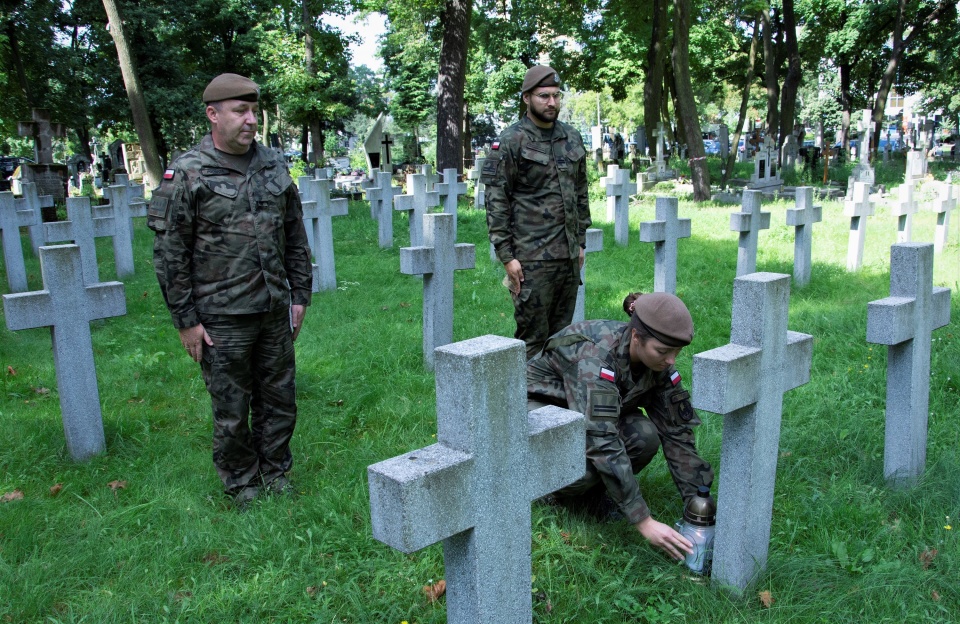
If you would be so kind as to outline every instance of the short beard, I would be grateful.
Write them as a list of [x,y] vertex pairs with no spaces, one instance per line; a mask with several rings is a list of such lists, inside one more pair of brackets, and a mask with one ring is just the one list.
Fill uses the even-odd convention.
[[543,123],[547,124],[551,124],[555,122],[558,111],[554,110],[555,117],[552,119],[548,119],[546,118],[532,107],[529,107],[528,110],[531,115]]

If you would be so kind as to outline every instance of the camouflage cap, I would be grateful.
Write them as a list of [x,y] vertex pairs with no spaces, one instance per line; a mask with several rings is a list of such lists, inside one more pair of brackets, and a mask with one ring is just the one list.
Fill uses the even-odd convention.
[[631,320],[631,326],[644,329],[656,339],[668,346],[677,347],[682,347],[691,343],[694,335],[694,330],[692,318],[685,304],[676,296],[668,293],[647,293],[638,297],[633,304],[633,314]]
[[259,99],[260,88],[256,83],[246,77],[230,73],[225,73],[219,75],[209,82],[203,93],[203,102],[208,104],[214,102],[231,99],[255,102]]
[[560,78],[558,73],[551,67],[544,65],[536,65],[528,69],[524,77],[521,89],[521,93],[525,93],[539,86],[551,86],[560,87]]

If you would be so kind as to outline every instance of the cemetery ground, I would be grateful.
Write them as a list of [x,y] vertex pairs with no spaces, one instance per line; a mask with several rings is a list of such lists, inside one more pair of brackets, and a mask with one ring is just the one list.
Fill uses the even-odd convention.
[[[182,350],[151,271],[152,234],[139,219],[135,242],[136,274],[126,280],[127,315],[93,323],[92,332],[108,451],[86,463],[73,463],[66,454],[48,329],[2,332],[0,343],[0,498],[0,622],[321,622],[438,624],[446,620],[443,596],[432,602],[429,590],[445,577],[440,544],[406,556],[371,538],[366,466],[436,442],[434,376],[422,365],[422,280],[399,274],[399,247],[408,244],[407,217],[395,215],[396,247],[379,250],[377,226],[363,200],[334,222],[338,290],[315,294],[297,345],[299,420],[293,443],[295,496],[265,498],[239,514],[223,495],[211,462],[211,407],[197,367]],[[883,206],[871,217],[863,267],[855,274],[844,269],[849,223],[837,201],[823,201],[824,221],[814,226],[810,285],[791,289],[789,329],[815,336],[811,382],[785,394],[768,567],[742,598],[719,590],[649,547],[635,529],[533,504],[532,536],[534,621],[543,623],[698,622],[960,622],[960,331],[960,237],[956,217],[946,250],[934,259],[934,285],[952,288],[952,324],[933,333],[927,470],[915,489],[890,490],[883,480],[886,349],[866,342],[867,302],[888,297],[890,250],[897,222]],[[729,343],[738,236],[728,228],[733,205],[695,205],[681,198],[680,217],[692,219],[692,238],[679,240],[677,291],[691,309],[698,334],[676,363],[689,389],[693,355]],[[652,290],[654,246],[637,241],[639,222],[654,218],[654,195],[647,193],[631,210],[629,247],[617,247],[594,176],[591,189],[594,226],[604,228],[605,250],[589,255],[586,271],[586,318],[626,319],[620,306],[626,292]],[[489,261],[484,214],[461,201],[457,241],[477,244],[477,268],[455,274],[454,340],[492,334],[512,336],[514,324],[501,266]],[[759,234],[758,270],[792,274],[794,230],[784,222],[793,200],[763,201],[772,226]],[[681,502],[660,455],[638,478],[656,518],[670,524],[681,516]],[[697,446],[722,479],[737,479],[719,464],[722,418],[702,411]],[[913,241],[932,241],[936,215],[923,211],[914,217]],[[110,241],[97,240],[101,280],[115,276]],[[41,289],[39,261],[26,252],[30,290]]]

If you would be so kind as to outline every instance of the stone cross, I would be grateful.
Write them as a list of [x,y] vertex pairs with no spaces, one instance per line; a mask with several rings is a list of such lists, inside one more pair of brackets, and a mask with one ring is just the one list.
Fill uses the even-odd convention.
[[810,335],[788,331],[790,276],[772,273],[754,273],[734,280],[731,342],[724,346],[694,355],[692,372],[694,407],[724,416],[720,465],[723,471],[719,491],[712,577],[715,584],[743,591],[767,565],[783,400],[783,393],[809,382],[813,340]]
[[589,228],[586,230],[585,245],[585,257],[584,264],[580,269],[580,279],[572,322],[577,322],[585,320],[585,276],[586,254],[603,250],[603,230],[598,228]]
[[419,165],[419,173],[425,176],[427,185],[426,187],[428,191],[436,191],[435,185],[440,182],[440,176],[434,172],[431,163],[424,163]]
[[822,206],[813,205],[813,187],[797,187],[796,192],[796,209],[787,209],[786,216],[786,225],[795,227],[794,266],[793,280],[796,286],[803,286],[809,283],[810,279],[812,263],[812,232],[814,224],[822,221]]
[[21,225],[27,227],[33,255],[38,255],[40,246],[45,245],[42,208],[53,208],[55,204],[52,195],[40,195],[36,183],[32,182],[21,182],[21,190],[22,198],[17,200],[18,206],[17,210]]
[[437,349],[436,399],[437,409],[437,443],[368,467],[372,533],[375,539],[408,554],[442,540],[445,565],[447,620],[450,624],[529,624],[533,620],[531,585],[531,501],[557,490],[583,476],[585,435],[582,415],[553,405],[526,412],[525,351],[522,341],[496,336],[483,336]]
[[67,221],[54,222],[45,224],[46,238],[47,242],[62,241],[71,241],[79,247],[84,284],[100,283],[97,261],[95,239],[98,237],[115,236],[117,220],[113,217],[94,217],[89,197],[68,197],[66,203]]
[[[130,185],[126,174],[116,174],[114,178],[114,183],[105,189],[105,195],[110,201],[109,207],[115,220],[115,231],[113,237],[113,244],[117,277],[122,278],[134,275],[134,264],[133,249],[134,233],[133,218],[147,216],[147,206],[143,198],[143,185]],[[98,216],[105,216],[106,207],[100,206],[96,211]]]
[[898,219],[897,228],[897,243],[902,243],[911,242],[912,232],[912,225],[913,215],[918,212],[918,203],[914,196],[915,184],[908,181],[898,187],[898,199],[893,205],[890,212]]
[[874,215],[874,204],[869,198],[870,184],[863,182],[855,182],[852,198],[844,201],[844,215],[851,218],[849,232],[849,237],[847,259],[847,271],[855,271],[861,268],[867,228],[867,217]]
[[616,174],[616,183],[608,182],[606,186],[606,197],[614,199],[614,206],[615,242],[621,246],[627,246],[629,241],[629,216],[630,196],[637,193],[637,184],[630,181],[630,169],[617,169]]
[[485,185],[480,181],[483,165],[486,158],[477,158],[475,162],[475,167],[467,172],[467,179],[475,181],[474,200],[474,207],[478,209],[485,207]]
[[104,451],[105,443],[91,335],[89,324],[92,320],[124,315],[126,311],[123,283],[118,282],[84,284],[79,249],[76,245],[41,246],[40,258],[44,290],[2,296],[7,328],[12,331],[42,327],[50,327],[58,389],[67,449],[73,460],[84,460]]
[[374,186],[366,188],[365,192],[370,203],[372,215],[378,222],[378,239],[380,248],[393,248],[393,222],[394,198],[402,192],[400,188],[392,185],[392,175],[388,172],[377,170],[374,174]]
[[409,275],[423,275],[423,347],[425,366],[433,370],[435,348],[451,343],[453,339],[453,311],[454,271],[475,268],[475,246],[471,244],[456,244],[453,232],[454,215],[442,214],[424,214],[425,229],[423,246],[403,247],[400,251],[400,272]]
[[[348,215],[348,201],[344,198],[330,200],[330,186],[333,182],[327,179],[319,180],[304,176],[299,179],[301,192],[305,200],[304,216],[305,226],[309,222],[307,229],[309,244],[316,263],[313,267],[313,292],[336,290],[336,274],[333,244],[333,234],[332,217]],[[314,204],[309,209],[309,217],[306,203]]]
[[932,286],[934,247],[928,243],[904,243],[891,246],[890,297],[868,303],[867,342],[888,345],[884,471],[885,478],[894,486],[905,487],[914,485],[925,469],[929,401],[931,332],[950,323],[950,289]]
[[53,138],[66,136],[66,126],[61,123],[51,123],[49,109],[34,108],[32,112],[32,121],[26,122],[18,122],[18,135],[34,138],[36,163],[41,165],[54,163],[53,156]]
[[418,247],[423,245],[423,216],[430,207],[439,206],[439,195],[436,191],[432,192],[427,192],[427,180],[423,174],[407,174],[407,194],[395,196],[394,207],[397,211],[409,212],[410,247]]
[[657,197],[655,206],[656,220],[641,223],[639,237],[640,242],[651,242],[655,244],[655,263],[654,292],[676,293],[678,239],[691,237],[691,222],[690,218],[678,219],[678,199],[674,197]]
[[[617,173],[620,169],[619,165],[615,163],[613,164],[608,164],[606,175],[599,178],[599,185],[606,195],[606,188],[608,184],[617,184]],[[606,220],[609,222],[615,222],[616,204],[616,198],[612,196],[607,195],[606,206]]]
[[457,169],[451,168],[443,170],[443,182],[435,185],[434,190],[438,193],[438,197],[440,204],[443,208],[443,213],[454,215],[454,238],[456,239],[457,231],[458,197],[467,194],[467,186],[465,182],[458,182],[459,174]]
[[25,211],[17,211],[17,201],[11,191],[0,192],[0,240],[2,240],[4,260],[4,266],[6,270],[8,285],[11,292],[22,292],[27,290],[28,286],[20,233],[20,226],[27,223],[28,218],[32,218]]
[[739,277],[755,272],[758,247],[758,237],[760,229],[770,229],[770,213],[761,211],[762,191],[744,189],[742,196],[742,208],[740,212],[732,213],[730,219],[730,229],[739,233],[737,270],[735,274]]
[[957,196],[955,187],[949,180],[939,185],[938,196],[929,208],[937,214],[937,220],[934,239],[934,254],[941,254],[946,247],[948,242],[948,237],[949,219],[951,211],[957,207]]
[[858,156],[861,163],[869,165],[870,159],[870,151],[872,144],[873,120],[873,111],[870,109],[862,109],[861,136],[858,145]]

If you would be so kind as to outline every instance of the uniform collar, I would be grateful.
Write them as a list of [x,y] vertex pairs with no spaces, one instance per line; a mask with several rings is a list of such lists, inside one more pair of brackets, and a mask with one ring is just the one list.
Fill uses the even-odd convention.
[[[525,113],[520,122],[520,126],[531,140],[542,141],[541,128],[534,123]],[[566,138],[567,134],[564,125],[557,120],[554,124],[552,140]]]
[[[214,145],[212,138],[212,133],[207,133],[202,139],[199,146],[199,150],[201,157],[201,166],[226,168],[232,171],[237,171],[229,163],[222,160]],[[252,173],[273,164],[269,159],[264,157],[264,151],[255,140],[252,144],[254,152],[247,172],[238,172],[242,174]]]

